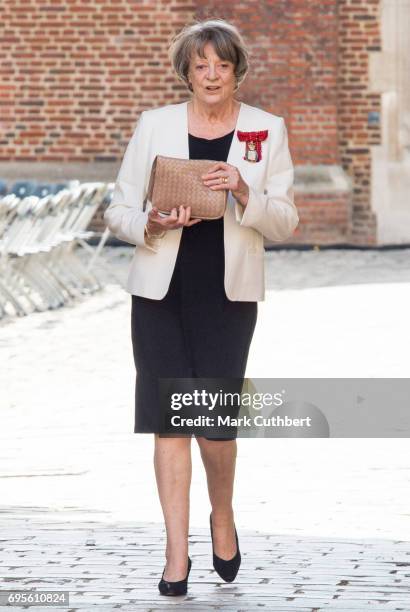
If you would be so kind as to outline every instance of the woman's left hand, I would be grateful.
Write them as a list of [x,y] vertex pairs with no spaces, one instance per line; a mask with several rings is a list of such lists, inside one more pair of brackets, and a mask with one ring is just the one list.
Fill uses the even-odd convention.
[[233,196],[244,206],[247,204],[249,195],[249,188],[247,184],[243,179],[237,167],[231,165],[225,162],[217,162],[211,166],[207,174],[202,175],[203,184],[208,186],[214,190],[218,190],[222,189],[231,190]]

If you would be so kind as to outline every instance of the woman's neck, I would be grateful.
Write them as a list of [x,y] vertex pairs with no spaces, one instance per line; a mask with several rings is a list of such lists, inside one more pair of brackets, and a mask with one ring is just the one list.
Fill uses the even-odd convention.
[[197,124],[206,124],[209,126],[217,126],[223,124],[229,123],[239,110],[240,102],[232,98],[219,104],[207,104],[194,97],[188,103],[188,111],[194,119]]

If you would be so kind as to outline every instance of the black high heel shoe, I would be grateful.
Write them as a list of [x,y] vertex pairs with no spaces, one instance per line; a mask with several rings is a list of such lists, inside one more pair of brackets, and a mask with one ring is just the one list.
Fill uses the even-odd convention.
[[188,555],[188,565],[187,574],[185,578],[179,581],[168,581],[163,578],[165,570],[164,568],[160,582],[158,584],[158,588],[161,594],[161,595],[172,596],[178,596],[187,594],[188,577],[190,572],[191,566],[191,560]]
[[232,582],[235,578],[238,572],[241,562],[241,555],[239,547],[237,532],[235,526],[235,534],[237,549],[237,551],[234,557],[228,560],[225,560],[217,556],[214,551],[213,544],[213,540],[212,519],[210,513],[210,526],[212,543],[213,555],[213,565],[215,570],[222,579],[226,582]]

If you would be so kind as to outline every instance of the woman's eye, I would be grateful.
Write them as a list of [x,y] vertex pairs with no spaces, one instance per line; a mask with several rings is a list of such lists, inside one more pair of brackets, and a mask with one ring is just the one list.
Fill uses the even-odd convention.
[[[202,66],[197,66],[196,69],[200,70],[204,68],[206,68],[206,66],[204,65],[200,65]],[[228,64],[224,63],[225,64],[221,64],[221,67],[226,68],[229,66]]]

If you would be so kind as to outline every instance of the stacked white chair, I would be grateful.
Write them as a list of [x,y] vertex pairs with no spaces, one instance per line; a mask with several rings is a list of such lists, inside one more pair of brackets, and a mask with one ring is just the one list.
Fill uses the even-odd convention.
[[[105,230],[97,247],[93,249],[87,241],[98,234],[87,229],[96,211],[103,201],[110,201],[115,183],[91,182],[81,184],[75,180],[70,186],[55,193],[40,197],[31,195],[20,198],[14,194],[5,195],[0,200],[0,317],[8,314],[27,315],[35,311],[41,311],[60,307],[70,302],[79,295],[92,293],[102,288],[101,283],[91,270],[109,233]],[[81,246],[90,252],[90,260],[86,266],[75,252]]]

